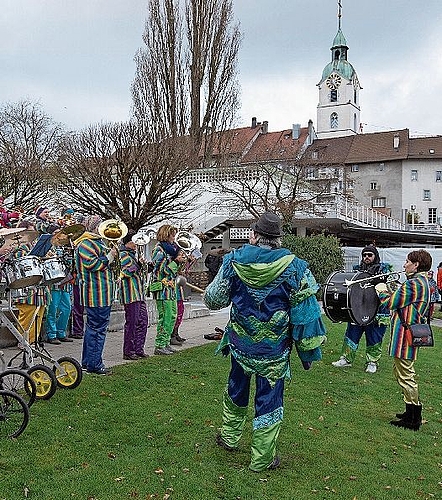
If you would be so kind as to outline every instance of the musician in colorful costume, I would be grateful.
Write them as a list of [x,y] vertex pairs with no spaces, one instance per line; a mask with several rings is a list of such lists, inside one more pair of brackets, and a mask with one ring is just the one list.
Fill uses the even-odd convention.
[[[364,325],[360,325],[352,323],[347,323],[347,327],[345,332],[340,359],[331,364],[338,368],[342,368],[351,367],[355,359],[358,347],[363,334],[365,333],[366,341],[366,350],[365,371],[368,373],[376,373],[378,368],[378,363],[382,354],[382,342],[388,325],[390,320],[390,311],[386,307],[381,305],[378,309],[376,316],[371,323]],[[377,275],[385,274],[385,278],[392,270],[392,264],[382,263],[377,248],[373,245],[367,245],[361,252],[361,261],[356,270],[378,277],[373,279],[372,286],[385,279]]]
[[226,355],[231,354],[231,369],[227,387],[223,397],[223,423],[221,432],[217,437],[217,444],[230,451],[237,448],[245,423],[249,397],[251,376],[256,375],[255,413],[253,423],[252,450],[250,469],[257,472],[279,466],[279,459],[276,454],[276,444],[283,417],[283,400],[284,380],[291,377],[289,361],[293,345],[305,369],[310,368],[312,361],[321,359],[321,345],[325,338],[325,330],[321,317],[321,311],[315,296],[318,286],[306,262],[296,257],[288,250],[281,247],[281,222],[278,215],[267,211],[251,228],[250,243],[226,255],[218,273],[206,290],[202,300],[211,309],[219,309],[232,304],[230,318],[217,351]]
[[84,307],[87,317],[83,343],[82,360],[82,366],[86,368],[88,372],[103,375],[111,373],[110,369],[106,368],[103,362],[102,355],[110,318],[111,308],[114,296],[114,283],[111,265],[118,254],[116,247],[108,248],[98,232],[98,227],[102,220],[99,216],[91,215],[83,221],[86,230],[80,237],[75,240],[75,266],[78,274],[81,297],[81,303]]

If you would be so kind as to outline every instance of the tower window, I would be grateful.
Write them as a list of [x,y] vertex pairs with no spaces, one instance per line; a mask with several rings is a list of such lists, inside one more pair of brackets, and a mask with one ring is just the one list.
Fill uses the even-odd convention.
[[378,190],[378,186],[377,182],[371,182],[370,185],[370,190]]
[[418,171],[416,170],[411,170],[411,181],[417,181],[418,179]]
[[337,102],[337,90],[331,90],[330,95],[330,102]]
[[337,129],[338,127],[339,122],[338,121],[338,114],[336,113],[332,113],[330,116],[330,128],[333,129]]

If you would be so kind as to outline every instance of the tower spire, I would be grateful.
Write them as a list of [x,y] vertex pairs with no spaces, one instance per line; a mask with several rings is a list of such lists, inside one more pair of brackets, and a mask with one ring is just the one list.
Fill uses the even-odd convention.
[[342,0],[338,0],[338,30],[341,30],[341,26],[342,8]]

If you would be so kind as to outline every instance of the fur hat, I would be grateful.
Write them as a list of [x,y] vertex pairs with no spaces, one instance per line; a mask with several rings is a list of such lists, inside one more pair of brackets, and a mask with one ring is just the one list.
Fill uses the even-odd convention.
[[282,222],[280,218],[275,213],[268,211],[263,214],[257,221],[251,224],[251,229],[256,232],[266,237],[273,238],[282,237]]

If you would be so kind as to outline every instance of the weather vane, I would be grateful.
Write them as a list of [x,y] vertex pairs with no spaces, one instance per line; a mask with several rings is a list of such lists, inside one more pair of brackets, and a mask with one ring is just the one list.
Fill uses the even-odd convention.
[[338,30],[342,29],[341,28],[341,24],[342,10],[342,1],[340,0],[338,0]]

